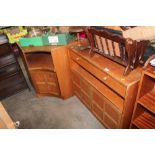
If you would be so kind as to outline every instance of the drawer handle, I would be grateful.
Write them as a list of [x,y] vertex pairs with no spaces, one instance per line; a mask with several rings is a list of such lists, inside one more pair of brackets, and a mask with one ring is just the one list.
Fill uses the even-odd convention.
[[104,77],[103,80],[105,81],[109,78],[106,77]]
[[78,57],[76,58],[77,62],[80,58]]

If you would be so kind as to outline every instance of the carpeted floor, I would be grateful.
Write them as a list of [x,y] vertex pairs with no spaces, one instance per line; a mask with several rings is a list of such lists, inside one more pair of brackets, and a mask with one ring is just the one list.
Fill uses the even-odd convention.
[[103,127],[99,122],[76,97],[72,97],[66,100],[63,100],[59,98],[53,97],[44,97],[38,98],[33,91],[26,90],[22,92],[15,95],[4,100],[3,99],[3,104],[6,109],[11,117],[14,121],[20,121],[20,127],[18,128],[31,129],[63,129],[67,128],[76,129],[85,129],[83,128],[92,129],[103,128]]
[[4,106],[13,120],[16,121],[20,121],[20,125],[19,128],[26,129],[100,129],[104,128],[101,124],[93,115],[80,101],[76,96],[72,97],[66,100],[63,100],[59,98],[53,97],[37,97],[28,79],[22,62],[20,58],[19,60],[20,64],[25,76],[28,83],[30,87],[30,92],[29,90],[25,90],[22,92],[5,99],[6,100],[2,100],[2,102]]

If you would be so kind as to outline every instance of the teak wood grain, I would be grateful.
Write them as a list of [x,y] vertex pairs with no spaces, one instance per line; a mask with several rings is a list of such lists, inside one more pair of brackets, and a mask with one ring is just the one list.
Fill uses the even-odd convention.
[[[23,57],[25,64],[26,69],[32,84],[35,88],[38,95],[39,96],[49,96],[54,95],[62,97],[64,99],[71,97],[73,94],[71,82],[70,68],[69,67],[68,56],[67,47],[65,46],[44,46],[36,47],[32,46],[34,47],[20,47],[22,51]],[[55,73],[54,78],[58,80],[55,80],[56,86],[54,85],[49,84],[49,81],[47,87],[47,81],[45,82],[46,84],[38,86],[38,81],[36,84],[36,78],[34,81],[34,76],[32,76],[31,71],[44,71],[45,74],[47,74],[47,71],[51,71],[51,75],[53,73]],[[47,79],[50,80],[48,81],[52,80],[52,77]],[[37,54],[39,53],[40,55]],[[41,92],[42,90],[42,94]]]
[[[130,125],[130,128],[134,128],[149,129],[154,129],[155,127],[155,68],[148,64],[150,63],[146,62],[147,64],[145,67],[143,72],[142,75],[138,91],[138,93],[135,106],[134,108],[134,112],[132,117],[132,121]],[[154,56],[155,58],[155,55]]]
[[70,64],[72,76],[73,92],[86,106],[97,118],[105,127],[110,128],[129,128],[130,123],[133,110],[137,92],[142,70],[140,67],[134,70],[128,75],[124,77],[122,73],[124,72],[124,67],[96,53],[95,52],[93,56],[89,54],[89,50],[79,51],[73,48],[69,48],[69,54]]
[[0,129],[15,129],[15,124],[10,117],[3,106],[1,102],[0,103]]

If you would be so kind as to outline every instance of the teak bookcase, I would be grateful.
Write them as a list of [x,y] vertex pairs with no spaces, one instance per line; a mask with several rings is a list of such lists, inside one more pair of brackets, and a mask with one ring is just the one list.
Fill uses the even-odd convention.
[[138,92],[138,94],[134,110],[134,112],[131,125],[130,127],[132,128],[149,129],[155,129],[155,67],[153,67],[149,66],[145,71],[143,71]]

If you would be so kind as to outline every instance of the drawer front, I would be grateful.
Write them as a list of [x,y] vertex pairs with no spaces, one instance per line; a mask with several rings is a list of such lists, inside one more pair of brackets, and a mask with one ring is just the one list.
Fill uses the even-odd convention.
[[9,77],[10,78],[5,79],[0,81],[0,90],[3,90],[4,88],[8,88],[8,89],[14,85],[15,85],[23,81],[25,81],[25,80],[22,74],[20,73],[18,73],[14,75]]
[[72,69],[72,81],[78,85],[79,87],[80,85],[80,79],[81,81],[80,76],[77,75],[77,73],[75,73]]
[[31,71],[30,73],[32,78],[35,83],[40,83],[45,82],[44,71]]
[[80,86],[77,85],[77,84],[73,82],[73,89],[74,93],[77,97],[81,99],[81,90]]
[[104,109],[105,115],[111,116],[110,117],[113,122],[119,123],[120,121],[122,112],[119,111],[119,110],[115,105],[105,98],[105,102],[104,100],[105,104],[105,111]]
[[32,77],[33,80],[37,83],[45,83],[43,82],[49,83],[53,83],[57,84],[57,80],[56,73],[48,71],[43,71],[37,70],[35,71],[30,71],[30,73]]
[[95,76],[107,85],[112,88],[112,89],[123,97],[125,97],[126,89],[126,87],[121,84],[111,77],[106,73],[105,72],[100,70],[96,67],[85,60],[79,56],[72,52],[70,52],[71,58],[84,68]]
[[42,84],[36,84],[38,94],[39,93],[44,94],[48,94],[49,93],[48,88],[46,83]]
[[[102,116],[102,120],[103,124],[104,124],[109,128],[118,128],[119,124],[120,124],[121,114],[122,113],[114,104],[104,97],[105,96],[101,94],[95,89],[94,88],[92,92],[93,106],[93,111],[95,114],[96,116],[97,114],[101,121],[101,116]],[[102,115],[101,114],[102,111]],[[115,103],[115,100],[114,101]]]
[[89,96],[90,96],[91,90],[91,85],[85,80],[81,78],[81,88],[83,92]]
[[0,68],[0,79],[2,79],[6,78],[15,73],[19,71],[20,69],[19,65],[16,63],[9,65],[2,68]]
[[44,94],[51,94],[59,96],[60,95],[60,91],[56,75],[56,73],[48,71],[44,71],[36,70],[34,71],[30,71],[31,76],[33,80],[34,86],[36,87],[36,91],[39,93]]
[[13,63],[17,62],[16,61],[15,57],[13,53],[0,57],[0,68],[9,64]]
[[47,82],[48,80],[48,83],[57,83],[57,80],[56,73],[52,72],[46,72],[46,74],[44,74],[46,79]]
[[87,108],[91,110],[92,105],[91,100],[89,95],[82,91],[81,92],[81,99],[84,104],[85,104]]
[[104,96],[100,94],[97,90],[93,89],[92,97],[93,101],[93,103],[97,105],[99,108],[100,106],[100,109],[104,110],[105,101],[105,97],[102,97]]
[[49,93],[56,95],[60,95],[60,92],[59,88],[57,84],[48,84],[48,87],[47,85]]
[[18,92],[22,91],[22,90],[27,88],[27,85],[25,81],[21,82],[19,82],[10,86],[11,87],[6,87],[1,90],[0,91],[0,100],[12,95],[17,93]]
[[0,56],[8,53],[12,52],[11,45],[8,43],[4,43],[6,44],[1,44],[0,47]]
[[105,115],[103,121],[106,127],[111,129],[115,129],[118,128],[118,124],[113,121],[108,115]]
[[103,122],[103,112],[97,105],[93,103],[92,106],[92,111],[97,118],[102,122]]

